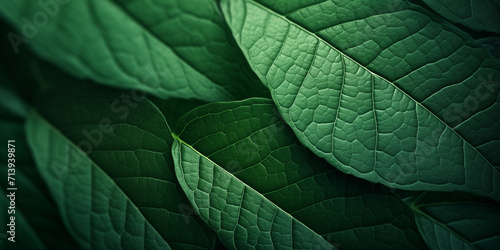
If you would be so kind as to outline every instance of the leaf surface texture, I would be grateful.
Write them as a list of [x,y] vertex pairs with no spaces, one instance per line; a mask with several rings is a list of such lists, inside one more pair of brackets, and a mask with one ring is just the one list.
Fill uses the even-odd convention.
[[412,206],[414,208],[416,220],[423,237],[432,249],[494,249],[500,244],[500,237],[500,207],[493,202],[468,195],[457,193],[423,193]]
[[[220,239],[229,248],[261,247],[308,248],[314,247],[321,248],[330,245],[347,249],[384,248],[396,246],[407,249],[419,249],[425,246],[417,231],[411,210],[395,195],[383,186],[371,183],[343,174],[302,146],[282,120],[272,102],[267,99],[253,98],[246,101],[209,104],[193,110],[181,118],[175,131],[179,138],[175,143],[172,151],[178,178],[187,196],[202,219],[217,232]],[[393,237],[402,240],[393,243]],[[318,239],[318,234],[328,241]]]
[[[171,132],[162,114],[152,103],[145,99],[123,99],[123,92],[86,84],[76,84],[48,91],[39,101],[37,110],[32,112],[28,120],[27,128],[28,138],[34,153],[39,170],[47,183],[66,223],[73,235],[84,249],[113,249],[130,247],[136,249],[205,249],[213,247],[216,240],[214,234],[195,217],[183,211],[183,207],[189,207],[189,203],[184,196],[176,179],[170,151],[172,141]],[[57,92],[57,97],[52,96]]]
[[[16,34],[26,38],[30,47],[41,57],[57,65],[72,75],[81,78],[89,78],[96,82],[120,88],[135,88],[163,98],[171,97],[194,98],[210,101],[230,100],[265,95],[265,90],[251,70],[227,31],[227,25],[223,22],[221,13],[212,1],[123,1],[119,0],[48,1],[53,4],[42,5],[47,1],[36,2],[24,1],[1,1],[0,12],[17,30]],[[197,28],[201,32],[194,32],[193,25]]]
[[500,175],[494,167],[500,165],[500,156],[494,153],[500,149],[500,103],[499,99],[500,81],[499,64],[483,47],[457,28],[439,19],[420,7],[404,1],[308,1],[222,0],[222,7],[235,37],[256,72],[269,89],[285,121],[290,125],[301,142],[315,153],[342,171],[373,182],[378,182],[391,187],[412,190],[437,190],[444,191],[459,190],[500,199]]
[[486,31],[500,33],[500,14],[500,3],[495,0],[456,0],[452,1],[448,0],[424,0],[425,3],[434,10],[449,20],[454,23],[459,23],[465,26],[478,31]]

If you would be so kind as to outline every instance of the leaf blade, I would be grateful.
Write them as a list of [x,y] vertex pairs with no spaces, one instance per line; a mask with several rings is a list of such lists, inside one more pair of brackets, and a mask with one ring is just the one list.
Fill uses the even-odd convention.
[[[219,166],[206,158],[201,158],[200,163],[189,166],[186,159],[202,155],[181,141],[175,140],[172,153],[179,152],[176,158],[174,153],[177,176],[189,199],[194,201],[193,206],[203,219],[207,220],[209,224],[215,231],[220,232],[219,236],[227,245],[237,249],[252,246],[273,247],[314,249],[335,249],[328,242],[264,197],[256,191],[243,183]],[[209,189],[228,190],[227,196],[217,194],[218,199],[201,195],[205,190],[201,187],[189,187],[188,183],[193,182],[198,178],[194,177],[196,168],[200,169],[198,176],[199,182],[206,182],[207,175],[201,177],[201,172],[205,172],[211,167],[214,173],[212,177],[213,180],[229,178],[233,177],[237,181],[214,183]],[[204,207],[208,203],[227,203],[232,206],[238,207],[239,212],[237,216],[229,216],[222,218],[223,222],[216,220],[211,224],[210,220],[211,214],[208,210],[218,210],[213,207]],[[229,226],[234,226],[234,240],[231,244],[227,242],[227,238],[233,237]],[[234,215],[233,211],[220,208],[221,218],[225,213]],[[249,222],[246,228],[238,224],[239,219]],[[264,227],[263,221],[269,220],[270,225]],[[226,227],[217,227],[219,221]],[[280,238],[279,242],[272,238]],[[189,175],[189,182],[185,179]]]
[[[24,249],[36,247],[38,249],[49,249],[60,247],[78,249],[77,245],[70,236],[63,224],[58,212],[56,205],[50,196],[46,186],[37,170],[32,158],[31,153],[23,129],[25,112],[19,113],[17,108],[0,114],[0,128],[3,132],[0,136],[1,141],[16,140],[12,143],[16,150],[14,153],[15,175],[9,176],[14,178],[15,186],[9,185],[7,177],[0,180],[0,186],[7,192],[1,191],[2,197],[0,201],[5,208],[5,212],[0,219],[4,225],[9,224],[11,215],[15,217],[14,243],[7,240],[13,235],[3,231],[0,237],[0,244],[5,249]],[[10,204],[11,200],[9,196],[12,191],[7,188],[16,188],[13,192],[15,205]],[[20,106],[26,106],[20,99],[16,99],[15,103]],[[9,162],[6,154],[0,157],[3,162]],[[7,164],[4,171],[7,173]],[[2,105],[0,109],[6,107]],[[21,118],[17,115],[23,115]]]
[[[189,171],[213,174],[207,169],[222,168],[216,171],[227,171],[230,178],[213,178],[214,181],[221,182],[228,179],[243,183],[255,190],[280,208],[322,236],[337,247],[352,249],[361,249],[369,247],[382,248],[399,243],[399,247],[411,249],[425,247],[417,231],[411,210],[395,195],[383,186],[368,183],[353,177],[342,174],[301,146],[293,134],[279,118],[279,113],[268,99],[253,98],[239,102],[213,103],[194,109],[179,120],[175,133],[182,141],[173,152],[179,177],[186,183],[183,187],[192,202],[197,202],[192,190],[196,189],[199,182],[208,198],[218,199],[216,187],[209,196],[207,186],[211,186],[210,181],[198,181],[198,174],[182,174],[182,162],[178,154],[182,146],[192,148],[190,152],[210,163],[210,167],[198,170],[195,160],[189,161]],[[238,232],[228,232],[223,230],[219,235],[227,247],[233,247],[234,240],[241,236]],[[210,213],[210,218],[205,214],[205,221],[216,230],[220,229],[215,213]],[[375,235],[389,234],[402,240],[395,243],[388,238]],[[217,206],[222,203],[214,201],[209,206]],[[391,212],[379,207],[392,207]],[[206,202],[202,204],[204,210],[210,203]],[[252,239],[258,238],[258,233],[254,232]],[[237,225],[245,228],[249,225]],[[222,226],[226,220],[221,220]]]
[[420,230],[425,240],[432,249],[441,249],[445,248],[462,249],[489,249],[497,245],[500,240],[498,228],[492,225],[497,224],[500,219],[498,213],[500,208],[491,201],[477,198],[467,194],[455,193],[424,193],[411,205],[415,212],[415,216]]
[[453,23],[459,23],[469,28],[471,28],[477,31],[486,31],[500,33],[500,19],[497,14],[500,10],[500,4],[494,0],[464,0],[451,2],[444,0],[425,0],[424,2],[435,11]]
[[[455,28],[435,21],[434,17],[419,7],[400,1],[388,10],[384,4],[367,1],[338,1],[315,1],[312,6],[297,2],[287,5],[280,1],[251,1],[223,0],[223,10],[227,16],[235,37],[260,78],[270,89],[274,100],[287,123],[293,128],[300,141],[315,153],[346,173],[391,187],[412,190],[460,190],[499,198],[500,173],[493,167],[499,164],[498,157],[490,155],[498,148],[498,117],[500,76],[498,64],[485,49]],[[461,74],[437,71],[441,78],[440,83],[435,83],[430,70],[432,64],[421,57],[419,53],[403,54],[409,44],[402,41],[418,36],[419,44],[412,45],[412,50],[428,50],[424,36],[431,36],[442,42],[441,32],[448,34],[455,40],[458,51],[436,43],[439,49],[450,53],[449,58],[468,58],[478,69],[468,68],[460,61]],[[443,68],[453,68],[442,60],[443,53],[431,53]],[[395,42],[382,40],[380,32],[391,34]],[[463,107],[471,99],[480,101],[478,106]],[[336,15],[338,8],[353,15]],[[482,129],[488,133],[476,134],[475,129]],[[318,17],[329,14],[334,18],[322,19]],[[478,96],[469,96],[472,88]],[[354,11],[357,6],[363,6],[362,11]],[[480,172],[480,178],[470,178]],[[448,98],[453,88],[454,97]],[[460,78],[463,83],[454,84]]]
[[131,246],[135,248],[189,248],[204,249],[213,247],[216,242],[215,235],[181,206],[189,207],[189,203],[182,194],[174,175],[169,145],[172,141],[169,128],[159,110],[147,100],[127,99],[120,103],[121,92],[87,84],[77,84],[49,91],[39,100],[37,113],[32,113],[28,121],[27,130],[32,148],[36,149],[35,157],[40,170],[61,210],[66,224],[84,249]]
[[[237,48],[232,45],[223,29],[221,21],[215,22],[221,17],[215,10],[215,6],[206,1],[202,1],[180,4],[180,0],[167,9],[160,8],[164,13],[159,12],[155,2],[111,1],[89,1],[54,1],[36,3],[29,1],[1,2],[1,11],[3,18],[17,28],[17,32],[10,32],[25,38],[37,55],[55,64],[73,76],[82,79],[91,79],[96,82],[119,88],[134,88],[162,98],[175,97],[188,99],[193,98],[209,101],[231,100],[244,98],[254,95],[264,95],[260,84],[239,55]],[[178,32],[173,33],[169,30],[156,29],[156,23],[148,23],[144,26],[144,20],[161,17],[163,21],[176,22],[178,16],[188,20],[190,25],[197,25],[211,32],[202,35],[184,31],[185,26],[173,25]],[[226,74],[220,64],[231,67],[233,72]],[[183,44],[178,44],[179,38],[171,34],[183,34]],[[204,6],[193,13],[192,6]],[[221,60],[220,55],[232,59],[229,61]],[[190,41],[203,41],[201,46]],[[36,17],[46,17],[42,23]],[[190,7],[189,11],[183,10],[181,6]],[[143,5],[134,9],[134,4]],[[203,48],[203,42],[207,43],[207,48]],[[172,5],[169,0],[163,4]],[[235,86],[236,81],[243,84]],[[215,20],[207,22],[205,18]],[[207,57],[200,57],[200,53]]]

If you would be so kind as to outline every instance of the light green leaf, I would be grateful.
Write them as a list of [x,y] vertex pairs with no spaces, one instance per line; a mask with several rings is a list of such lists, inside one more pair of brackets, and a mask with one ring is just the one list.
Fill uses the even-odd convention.
[[415,249],[426,248],[418,232],[410,208],[384,186],[367,182],[340,172],[302,146],[292,132],[280,118],[271,100],[253,98],[241,102],[213,103],[195,109],[181,118],[175,131],[179,138],[174,144],[172,151],[177,175],[183,189],[199,215],[216,232],[227,248],[263,247],[304,248],[330,246],[321,236],[333,245],[345,249],[382,249],[391,247],[405,249]]
[[[41,57],[57,65],[72,75],[81,78],[88,78],[100,83],[122,88],[135,88],[163,98],[169,97],[194,98],[210,101],[219,100],[230,100],[264,94],[262,85],[250,69],[234,42],[229,40],[226,25],[221,19],[222,15],[212,1],[131,1],[91,0],[77,1],[61,0],[33,1],[24,0],[20,1],[1,1],[0,6],[0,14],[18,30],[11,33],[25,38],[29,46]],[[18,49],[23,49],[24,44],[11,36],[12,46]]]
[[500,166],[500,155],[495,153],[500,149],[500,64],[479,44],[452,25],[438,22],[438,18],[420,7],[404,1],[312,1],[222,0],[222,6],[237,41],[262,81],[267,85],[285,121],[290,125],[301,142],[315,153],[342,171],[370,181],[396,188],[411,190],[459,190],[500,199],[500,175],[494,166]]
[[215,234],[208,229],[194,214],[176,179],[170,151],[172,139],[170,130],[159,110],[146,99],[133,97],[124,98],[126,93],[88,84],[68,84],[68,86],[49,91],[42,96],[37,104],[37,110],[32,112],[28,119],[27,130],[29,143],[33,150],[38,167],[61,211],[64,221],[75,238],[84,249],[163,249],[176,248],[201,249],[212,248],[216,241]]
[[431,249],[494,249],[498,247],[500,243],[500,210],[499,206],[491,201],[486,200],[460,193],[440,193],[428,192],[423,194],[411,205],[415,212],[415,217],[422,235]]
[[500,33],[500,14],[500,3],[496,0],[424,0],[425,3],[438,13],[452,22],[461,24],[477,31],[486,31]]

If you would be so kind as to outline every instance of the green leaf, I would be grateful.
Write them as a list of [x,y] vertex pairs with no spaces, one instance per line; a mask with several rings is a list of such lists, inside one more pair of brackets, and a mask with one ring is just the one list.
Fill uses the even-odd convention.
[[201,216],[218,234],[227,247],[235,249],[258,247],[297,249],[335,249],[332,245],[316,233],[268,200],[255,190],[249,187],[216,164],[203,157],[195,150],[179,142],[174,142],[173,151],[176,156],[178,176],[180,182],[196,210]]
[[172,139],[170,130],[162,114],[153,104],[144,98],[132,97],[126,93],[88,84],[70,84],[48,92],[38,99],[37,109],[30,114],[27,125],[28,140],[33,150],[38,167],[61,211],[64,221],[75,238],[84,249],[119,249],[123,248],[144,249],[163,249],[176,248],[203,249],[212,248],[216,242],[215,234],[208,229],[194,214],[176,179],[170,151]]
[[181,0],[158,1],[128,0],[113,0],[118,4],[134,18],[168,46],[182,59],[213,82],[221,86],[238,98],[245,98],[259,96],[268,97],[269,93],[249,66],[244,56],[233,38],[230,30],[225,21],[216,1],[198,0],[185,1]]
[[[0,248],[5,249],[77,249],[76,243],[74,242],[65,228],[59,215],[55,204],[49,194],[47,187],[41,178],[36,168],[31,156],[31,152],[28,146],[24,133],[24,124],[23,117],[16,114],[19,109],[14,109],[12,113],[4,109],[3,102],[0,106],[1,113],[0,114],[0,142],[7,144],[8,140],[16,140],[12,143],[15,147],[14,157],[15,171],[15,175],[11,175],[14,179],[14,185],[9,185],[7,174],[7,162],[13,162],[8,160],[7,150],[0,155],[0,160],[2,163],[1,172],[5,175],[0,178],[0,204],[2,207],[2,212],[0,216],[0,223],[5,229],[0,232]],[[15,216],[15,238],[11,238],[16,242],[9,242],[7,239],[13,236],[8,233],[10,226],[5,226],[10,223],[10,216]],[[12,96],[8,99],[17,105],[26,106],[20,99],[17,99]],[[11,195],[14,191],[14,203],[12,207],[10,203],[12,198],[6,195]],[[5,87],[5,82],[0,82],[1,88]],[[10,190],[7,188],[16,188],[16,190]]]
[[192,205],[203,220],[218,233],[219,238],[229,248],[261,247],[292,248],[331,247],[320,235],[333,245],[345,249],[382,249],[391,247],[405,249],[420,249],[426,246],[418,233],[411,209],[384,186],[367,182],[340,172],[302,146],[292,132],[280,118],[274,104],[268,99],[253,98],[239,102],[213,103],[197,108],[181,118],[175,131],[178,136],[172,150],[177,176]]
[[28,45],[41,57],[57,65],[72,75],[81,78],[88,78],[100,83],[122,88],[135,88],[163,98],[171,97],[194,98],[210,101],[219,100],[230,100],[265,95],[265,89],[250,69],[234,42],[230,40],[221,14],[212,1],[195,0],[188,3],[184,1],[124,1],[98,0],[72,1],[64,0],[34,1],[23,0],[21,1],[1,1],[0,6],[0,15],[18,29],[8,36],[14,49],[20,50],[24,45],[17,36],[24,37]]
[[15,91],[9,86],[8,81],[2,70],[0,70],[0,109],[5,112],[2,112],[3,119],[8,117],[5,116],[10,116],[18,119],[26,116],[28,108],[26,104],[21,99]]
[[500,243],[500,215],[500,207],[495,203],[469,195],[460,193],[442,193],[428,192],[422,194],[412,205],[419,228],[422,235],[431,249],[495,249]]
[[189,100],[177,98],[170,98],[165,100],[158,98],[147,98],[152,101],[163,114],[168,124],[177,124],[178,120],[184,115],[193,109],[202,105],[207,104],[207,102],[201,101],[194,99],[189,99]]
[[[16,211],[15,228],[15,232],[16,238],[11,238],[10,232],[10,226],[7,224],[11,223],[10,216],[7,212],[12,210],[8,209],[10,201],[8,197],[9,193],[5,193],[3,187],[0,191],[0,205],[7,208],[4,213],[0,216],[0,222],[3,225],[7,225],[6,230],[0,233],[0,246],[4,249],[27,249],[30,247],[34,249],[47,249],[42,242],[40,236],[35,233],[31,227],[28,221],[24,215],[21,211]],[[10,237],[14,242],[9,241]]]
[[476,40],[481,43],[485,48],[487,48],[492,55],[494,57],[500,60],[500,37],[484,37],[486,38],[481,38]]
[[[32,70],[34,65],[40,62],[29,50],[23,50],[16,53],[12,50],[9,39],[4,39],[0,39],[0,53],[2,56],[0,59],[0,67],[3,80],[0,80],[0,82],[6,83],[2,86],[7,86],[11,89],[9,94],[4,88],[0,93],[5,93],[2,97],[2,105],[7,108],[11,108],[18,109],[14,113],[24,117],[26,116],[28,108],[28,104],[32,104],[37,87],[33,83],[33,79],[36,77]],[[13,29],[0,19],[0,37],[8,38],[8,35]],[[12,103],[14,95],[19,101],[26,102],[23,104],[16,102]]]
[[422,8],[404,1],[280,1],[222,0],[222,6],[237,41],[262,81],[267,85],[285,121],[290,125],[301,142],[315,153],[342,171],[370,181],[405,190],[437,190],[444,191],[459,190],[500,199],[500,174],[493,166],[500,166],[500,135],[500,65],[483,47],[457,28],[440,20]]
[[458,23],[477,31],[486,31],[500,33],[500,10],[500,3],[496,0],[424,0],[425,3],[438,13],[453,23]]

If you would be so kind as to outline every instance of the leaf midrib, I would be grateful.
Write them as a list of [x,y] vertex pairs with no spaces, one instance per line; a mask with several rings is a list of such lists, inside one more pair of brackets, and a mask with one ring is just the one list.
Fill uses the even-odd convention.
[[[184,125],[178,135],[172,132],[172,137],[182,142],[200,155],[214,164],[225,170],[209,158],[213,154],[206,156],[197,151],[194,147],[180,139],[180,137],[189,125],[190,124],[204,117],[210,116],[215,114],[219,114],[228,110],[229,109],[224,109],[224,111],[220,111],[215,113],[211,112],[204,114],[200,116],[198,115],[194,118],[187,121],[184,120],[189,119],[189,114],[190,114],[203,107],[209,107],[215,103],[208,103],[190,111],[183,116],[179,121],[177,125],[177,131],[179,131],[179,125],[183,123],[182,121],[184,121]],[[335,170],[331,170],[303,178],[298,181],[268,192],[264,193],[256,192],[263,196],[270,201],[265,195],[271,194],[279,191],[285,189],[291,185],[304,181],[315,176],[324,175],[328,175],[336,171]],[[274,105],[271,99],[258,97],[252,97],[239,102],[244,102],[250,100],[256,100],[260,102],[252,104],[252,106],[257,105]],[[391,196],[405,209],[408,209],[408,213],[412,213],[410,206],[405,202],[397,195],[393,192],[387,192],[386,195]],[[356,196],[342,196],[330,198],[331,199],[335,199],[339,198],[348,199],[359,197],[364,195],[358,195]],[[313,205],[318,202],[315,202],[306,206],[293,211],[288,214],[293,214],[305,208]],[[368,225],[364,227],[376,227],[384,224],[376,225]],[[250,187],[251,186],[235,177],[245,185]],[[231,110],[243,107],[242,106],[238,106],[230,109]],[[298,140],[294,144],[302,146]],[[198,139],[193,145],[199,142],[202,139]],[[231,102],[216,102],[222,104]],[[385,225],[392,225],[389,221]],[[280,123],[279,119],[278,121],[272,125]],[[283,121],[280,122],[285,125],[287,124]],[[235,174],[240,172],[245,170],[240,170],[239,172],[235,172]],[[286,211],[278,206],[282,211]],[[335,233],[337,232],[330,232],[327,234]],[[251,135],[255,133],[255,131],[250,134]],[[236,141],[236,142],[241,141],[241,139]],[[305,146],[304,149],[308,150]],[[285,147],[291,146],[292,144]]]
[[391,81],[388,80],[380,75],[375,73],[360,63],[344,53],[325,40],[314,33],[308,30],[297,23],[280,14],[266,6],[254,0],[242,0],[249,3],[250,3],[275,16],[282,19],[288,23],[307,33],[315,38],[320,42],[324,43],[342,56],[350,60],[361,68],[365,70],[369,73],[392,85],[395,89],[399,91],[409,98],[418,105],[433,116],[450,130],[454,133],[474,150],[479,155],[487,162],[496,174],[500,175],[500,173],[486,157],[482,154],[470,143],[464,138],[456,131],[446,123],[442,119],[432,112],[425,106],[416,100],[410,95],[404,91]]
[[[318,236],[323,240],[331,245],[323,236],[319,234],[315,231],[310,228],[301,221],[297,219],[272,201],[266,197],[249,185],[242,181],[231,173],[210,159],[190,145],[182,140],[179,136],[173,133],[172,132],[172,137],[180,143],[183,144],[208,161],[215,166],[216,166],[221,170],[242,184],[247,188],[254,191],[256,193],[263,199],[268,201],[269,202],[274,206],[283,212],[295,221],[299,223],[303,226],[308,230],[309,230]],[[337,249],[333,246],[332,244],[333,249]],[[179,151],[180,153],[180,149],[179,147]]]
[[[164,39],[163,39],[149,28],[141,21],[137,18],[129,11],[124,7],[122,3],[118,3],[113,0],[111,3],[113,4],[125,14],[139,26],[143,28],[147,33],[159,41],[161,41],[165,46],[169,48],[172,53],[176,55],[179,59],[201,75],[205,77],[209,80],[214,84],[222,87],[226,87],[227,85],[213,79],[213,77],[208,76],[201,71],[198,67],[196,67],[175,49],[174,50],[175,46],[173,46]],[[220,89],[221,93],[234,100],[236,100],[235,96],[231,92]]]
[[419,207],[414,206],[410,206],[415,213],[416,216],[420,215],[428,219],[432,222],[443,228],[445,230],[454,235],[461,240],[467,244],[474,249],[478,249],[473,243],[465,239],[464,237],[448,227],[448,226],[439,221],[430,215],[419,209]]
[[114,180],[114,179],[109,176],[100,166],[101,165],[96,164],[94,160],[86,154],[78,147],[76,147],[74,143],[66,136],[61,132],[40,114],[37,110],[33,109],[31,112],[34,116],[38,117],[40,121],[44,123],[48,128],[52,130],[52,132],[58,134],[62,138],[67,141],[68,144],[76,151],[83,156],[92,164],[92,168],[98,169],[104,176],[116,186],[130,203],[134,205],[133,208],[136,209],[139,214],[144,220],[164,241],[167,246],[171,248],[168,242],[163,235],[159,233],[156,229],[142,213],[138,208],[138,207],[123,190]]
[[[429,191],[425,191],[418,196],[414,201],[406,205],[411,208],[414,212],[416,216],[421,215],[427,218],[432,222],[443,228],[447,231],[456,236],[463,241],[470,245],[475,249],[478,249],[473,243],[468,241],[462,236],[453,230],[424,211],[419,208],[426,207],[443,205],[460,204],[473,204],[477,205],[478,203],[473,201],[467,202],[448,202],[430,203],[426,203],[426,200],[434,193]],[[485,204],[479,203],[480,204],[484,205]]]

